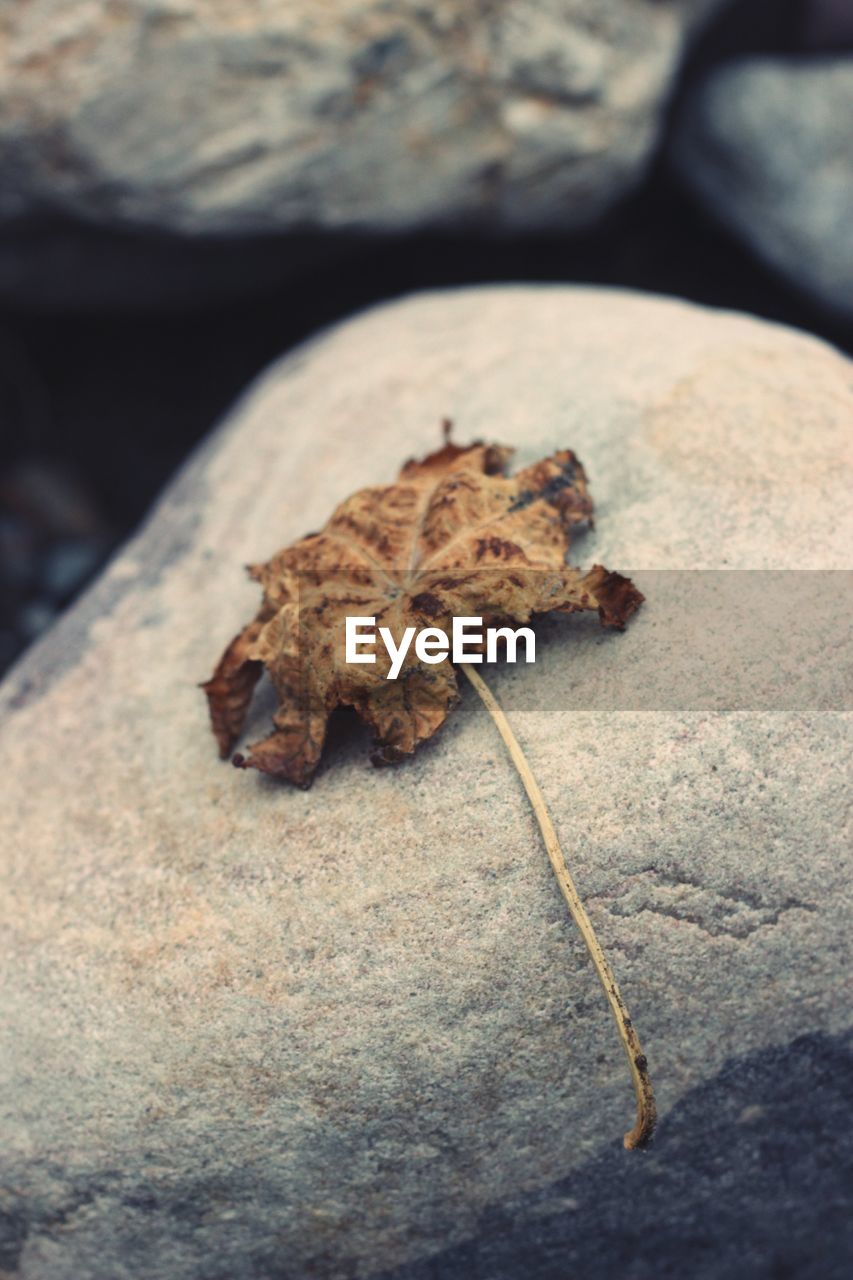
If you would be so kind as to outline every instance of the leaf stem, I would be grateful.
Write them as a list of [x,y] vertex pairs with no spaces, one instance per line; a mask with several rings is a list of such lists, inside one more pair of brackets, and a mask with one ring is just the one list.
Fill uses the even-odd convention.
[[642,1148],[651,1138],[656,1120],[656,1107],[645,1055],[610,966],[604,954],[568,869],[557,835],[538,785],[502,708],[477,670],[469,664],[459,664],[489,712],[506,746],[527,793],[541,832],[555,876],[570,913],[581,934],[610,1006],[629,1064],[636,1097],[637,1114],[634,1126],[624,1137],[624,1146],[629,1149]]

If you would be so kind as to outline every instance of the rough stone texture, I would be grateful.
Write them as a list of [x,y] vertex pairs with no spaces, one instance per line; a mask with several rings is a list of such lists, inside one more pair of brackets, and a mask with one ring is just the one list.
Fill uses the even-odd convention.
[[672,155],[676,169],[698,198],[767,265],[823,306],[853,317],[853,134],[853,60],[850,56],[796,61],[757,58],[730,63],[714,71],[690,96],[673,138]]
[[[0,750],[4,989],[0,1148],[5,1268],[30,1280],[221,1280],[299,1277],[564,1275],[562,1249],[599,1276],[836,1276],[844,1263],[839,1181],[849,1148],[842,1100],[849,893],[847,807],[850,687],[803,710],[756,706],[733,711],[566,709],[571,693],[601,669],[637,668],[665,641],[658,588],[665,568],[840,569],[849,564],[851,364],[817,340],[746,318],[606,290],[507,288],[425,296],[371,313],[323,337],[270,371],[182,475],[148,524],[84,600],[5,682]],[[570,443],[588,466],[600,520],[578,557],[637,570],[649,602],[624,636],[599,637],[568,621],[532,668],[509,668],[494,680],[551,806],[602,941],[610,953],[650,1056],[664,1122],[650,1157],[620,1150],[632,1107],[624,1062],[594,976],[559,898],[520,786],[481,707],[469,696],[441,736],[406,767],[374,771],[359,731],[344,724],[311,793],[251,778],[217,762],[197,682],[257,599],[239,567],[313,527],[354,487],[392,477],[399,459],[432,446],[441,415],[456,417],[459,437],[494,435],[521,445],[521,462]],[[834,636],[823,645],[822,667],[843,664]]]
[[[272,4],[249,0],[30,0],[0,10],[0,227],[18,228],[24,216],[66,214],[106,228],[241,236],[297,230],[402,231],[430,226],[572,227],[591,223],[640,177],[658,135],[660,116],[688,37],[721,0],[599,0],[592,10],[585,0],[403,0],[336,0],[330,4]],[[87,295],[86,261],[98,268],[97,246],[63,230],[59,256],[47,246],[46,274],[69,244],[68,266],[79,294]],[[17,258],[29,245],[18,237],[0,259],[0,285],[15,287]],[[23,273],[40,295],[52,292],[30,255]],[[153,266],[166,267],[166,248],[155,246]],[[174,292],[167,272],[163,271],[163,290]]]
[[[848,1126],[838,1124],[853,1087],[853,1060],[849,1038],[816,1034],[800,1037],[792,1045],[735,1058],[712,1081],[689,1092],[660,1126],[657,1148],[638,1167],[613,1148],[591,1158],[567,1178],[529,1194],[508,1210],[500,1205],[484,1215],[476,1238],[391,1274],[409,1280],[522,1280],[526,1277],[629,1277],[633,1280],[679,1280],[683,1276],[818,1280],[847,1280],[851,1258],[848,1207],[853,1178]],[[708,1118],[713,1114],[713,1132],[708,1134]]]

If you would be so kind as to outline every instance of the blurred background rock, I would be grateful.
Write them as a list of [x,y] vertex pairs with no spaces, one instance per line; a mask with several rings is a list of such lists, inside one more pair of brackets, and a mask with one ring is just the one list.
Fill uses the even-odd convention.
[[853,350],[853,7],[848,0],[480,0],[341,0],[322,8],[302,0],[280,7],[249,0],[32,0],[0,10],[0,667],[6,665],[63,609],[144,514],[168,476],[256,372],[313,330],[370,304],[418,288],[506,280],[580,281],[627,285],[749,311],[805,328]]

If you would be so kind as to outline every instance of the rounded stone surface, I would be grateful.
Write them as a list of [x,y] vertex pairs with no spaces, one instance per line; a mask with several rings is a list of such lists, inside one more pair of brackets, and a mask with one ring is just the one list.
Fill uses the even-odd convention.
[[[632,1253],[634,1272],[611,1258],[606,1274],[653,1274],[655,1239],[692,1230],[678,1204],[652,1189],[687,1131],[683,1213],[732,1199],[757,1222],[775,1213],[777,1239],[808,1221],[795,1177],[755,1177],[745,1138],[728,1167],[714,1119],[763,1139],[760,1100],[736,1083],[777,1079],[790,1042],[842,1031],[849,923],[845,863],[850,687],[828,710],[821,674],[844,656],[818,634],[814,699],[727,709],[599,700],[603,667],[617,679],[667,647],[668,575],[704,570],[746,583],[771,572],[849,568],[851,363],[812,337],[673,301],[592,289],[510,287],[425,295],[350,320],[266,372],[202,449],[89,595],[38,645],[3,685],[0,729],[2,892],[2,1185],[8,1223],[4,1265],[27,1280],[476,1274],[470,1250],[495,1248],[494,1222],[510,1222],[527,1271],[506,1260],[481,1274],[554,1275],[554,1256],[533,1246],[556,1222],[577,1242],[592,1219],[575,1213],[587,1171],[634,1159],[654,1211]],[[570,620],[551,629],[534,668],[514,667],[493,678],[547,799],[593,920],[643,1036],[662,1111],[661,1139],[646,1159],[618,1150],[633,1104],[621,1051],[576,931],[567,920],[519,782],[477,700],[467,696],[440,738],[399,769],[373,769],[365,741],[344,729],[334,740],[314,789],[306,794],[240,773],[217,760],[197,682],[252,610],[257,593],[241,567],[317,526],[352,489],[393,479],[400,461],[435,446],[440,418],[452,417],[460,441],[477,435],[519,445],[519,462],[572,446],[588,468],[598,527],[572,557],[635,572],[648,602],[623,636],[605,636]],[[817,1084],[784,1104],[803,1147],[841,1131],[835,1094]],[[816,1171],[811,1193],[833,1204],[834,1164]],[[791,1051],[803,1075],[824,1041]],[[731,1274],[703,1250],[693,1274]],[[250,731],[257,736],[271,709],[261,697]]]

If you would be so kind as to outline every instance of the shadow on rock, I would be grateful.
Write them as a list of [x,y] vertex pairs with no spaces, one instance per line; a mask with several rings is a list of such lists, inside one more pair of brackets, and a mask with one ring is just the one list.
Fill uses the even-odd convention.
[[482,1215],[478,1237],[423,1262],[388,1273],[384,1280],[553,1280],[568,1276],[646,1280],[681,1277],[765,1280],[830,1280],[851,1274],[851,1231],[847,1214],[853,1178],[847,1099],[853,1091],[853,1065],[849,1040],[819,1033],[798,1038],[791,1044],[734,1060],[713,1080],[689,1093],[661,1124],[654,1148],[646,1157],[629,1157],[615,1145],[567,1178],[524,1198],[510,1209],[496,1208]]

